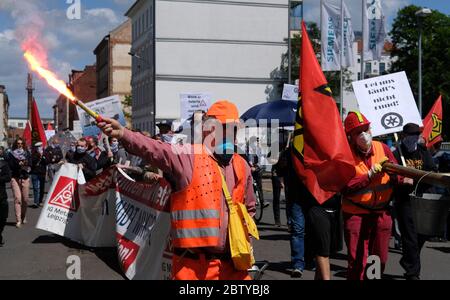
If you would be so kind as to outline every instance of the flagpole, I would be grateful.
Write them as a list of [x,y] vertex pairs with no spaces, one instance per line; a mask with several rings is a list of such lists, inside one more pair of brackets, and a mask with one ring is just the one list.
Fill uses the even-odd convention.
[[341,39],[340,60],[340,115],[342,119],[343,117],[343,97],[344,93],[343,88],[343,69],[344,49],[344,0],[341,0],[341,19],[340,23],[341,27]]
[[364,36],[365,24],[365,20],[364,16],[365,14],[364,10],[367,10],[366,4],[366,0],[362,0],[362,26],[361,47],[360,61],[361,73],[360,80],[363,80],[365,76],[364,75]]

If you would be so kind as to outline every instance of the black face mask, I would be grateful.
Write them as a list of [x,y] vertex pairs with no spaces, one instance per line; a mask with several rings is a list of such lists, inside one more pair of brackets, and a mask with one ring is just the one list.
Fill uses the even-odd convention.
[[220,154],[214,153],[214,156],[222,165],[227,166],[230,162],[233,156],[233,154]]

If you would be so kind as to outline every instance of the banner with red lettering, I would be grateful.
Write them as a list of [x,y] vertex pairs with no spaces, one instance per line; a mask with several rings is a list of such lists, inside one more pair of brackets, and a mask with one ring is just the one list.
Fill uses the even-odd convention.
[[127,278],[132,279],[170,279],[172,255],[169,236],[170,228],[170,215],[168,211],[169,200],[171,192],[170,185],[163,179],[153,185],[135,182],[120,169],[113,167],[104,171],[95,178],[85,184],[83,175],[76,165],[70,164],[64,164],[55,177],[46,199],[45,204],[36,227],[56,234],[90,247],[117,247],[120,266]]

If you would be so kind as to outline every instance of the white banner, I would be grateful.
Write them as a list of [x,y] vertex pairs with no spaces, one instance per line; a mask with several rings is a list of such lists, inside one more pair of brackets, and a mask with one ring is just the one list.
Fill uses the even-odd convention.
[[[86,103],[85,104],[88,108],[98,113],[103,117],[112,118],[120,122],[121,125],[126,126],[125,116],[124,115],[120,98],[118,95],[111,96]],[[82,131],[84,136],[98,136],[100,133],[100,129],[96,126],[96,122],[92,117],[79,107],[77,105],[77,110],[80,123]]]
[[162,179],[156,184],[150,185],[135,182],[119,169],[113,168],[108,169],[89,182],[83,185],[77,181],[79,174],[77,166],[65,163],[57,174],[48,194],[45,205],[36,227],[65,237],[90,247],[110,247],[117,246],[120,266],[128,279],[171,279],[171,251],[169,235],[170,229],[170,215],[168,211],[168,204],[171,191],[168,183]]
[[344,47],[341,46],[341,7],[324,1],[322,2],[321,15],[321,53],[322,57],[321,62],[322,71],[335,71],[340,70],[340,51],[343,49],[344,60],[342,66],[346,68],[354,65],[354,54],[353,50],[354,32],[352,27],[351,16],[344,2],[343,4],[344,18],[344,24],[343,28],[344,32]]
[[[194,112],[199,110],[206,111],[208,110],[211,104],[212,94],[208,93],[181,93],[180,96],[180,108],[181,113],[180,117],[181,119],[181,123],[183,123],[192,116]],[[183,125],[188,125],[187,123]]]
[[282,98],[282,100],[298,101],[298,97],[299,93],[298,85],[296,85],[284,84]]
[[404,125],[408,123],[415,123],[422,127],[422,121],[416,104],[405,71],[358,81],[352,83],[353,87],[360,111],[364,114],[371,123],[371,128],[373,136],[388,134],[402,131]]
[[387,36],[386,32],[385,25],[386,20],[382,10],[381,0],[367,0],[365,9],[363,9],[363,15],[364,29],[363,34],[364,46],[363,44],[364,52],[364,61],[375,60],[380,60],[382,52],[384,47],[384,43]]

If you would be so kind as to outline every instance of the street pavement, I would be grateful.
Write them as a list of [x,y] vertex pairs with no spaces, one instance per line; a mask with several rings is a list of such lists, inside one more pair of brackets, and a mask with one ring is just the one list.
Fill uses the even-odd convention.
[[[45,231],[36,229],[35,226],[42,208],[28,208],[28,223],[19,229],[15,228],[13,203],[10,188],[8,190],[10,208],[8,223],[3,234],[6,244],[0,251],[0,280],[11,279],[34,279],[38,280],[51,279],[66,279],[67,259],[70,255],[78,255],[81,260],[81,278],[87,280],[99,280],[103,279],[118,280],[126,279],[118,268],[116,250],[112,248],[91,249]],[[282,227],[275,227],[273,218],[272,205],[265,209],[263,219],[259,227],[261,239],[254,244],[254,250],[257,261],[269,260],[269,265],[262,278],[264,280],[290,280],[290,255],[289,236],[286,225],[285,208],[285,203],[281,204]],[[450,279],[450,243],[431,243],[427,242],[422,252],[422,279]],[[389,279],[402,279],[403,271],[399,264],[400,252],[391,248],[384,278]],[[345,280],[346,258],[345,249],[330,260],[334,280]],[[264,185],[265,198],[271,203],[270,181],[265,180]],[[302,278],[297,280],[310,280],[314,278],[314,272],[306,270]],[[32,198],[30,192],[30,204]]]

